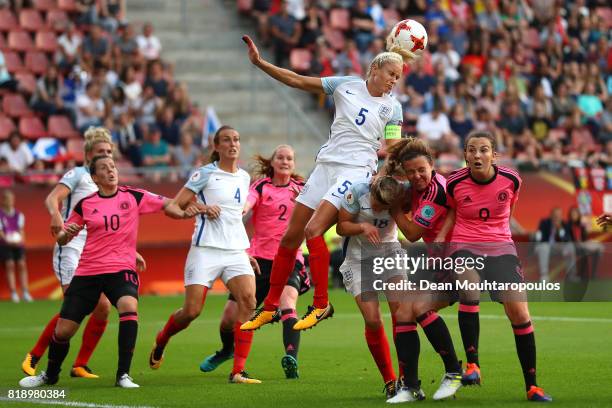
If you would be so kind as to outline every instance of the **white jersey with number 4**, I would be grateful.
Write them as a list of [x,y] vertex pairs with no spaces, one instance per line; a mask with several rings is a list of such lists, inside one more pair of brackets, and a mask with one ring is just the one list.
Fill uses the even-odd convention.
[[330,131],[329,140],[320,148],[316,159],[316,163],[336,163],[354,166],[367,166],[375,168],[377,163],[377,151],[381,146],[380,139],[385,137],[385,129],[387,125],[396,125],[401,126],[403,118],[401,104],[390,94],[384,94],[379,97],[371,96],[364,80],[358,77],[348,76],[344,77],[327,77],[321,78],[322,85],[326,94],[333,96],[335,107],[335,116]]
[[250,181],[250,176],[246,171],[239,169],[233,174],[217,168],[219,163],[215,162],[201,167],[193,173],[184,186],[196,194],[198,202],[210,206],[217,205],[221,210],[219,218],[211,219],[202,214],[196,217],[195,229],[192,238],[192,246],[211,247],[232,250],[243,250],[249,248],[249,240],[243,224],[242,213],[248,196]]
[[[63,202],[61,212],[64,222],[68,219],[76,204],[84,198],[93,193],[98,191],[98,187],[93,181],[87,167],[83,166],[79,166],[70,170],[60,179],[59,183],[64,185],[71,191]],[[64,246],[76,249],[81,252],[84,246],[86,238],[86,231],[84,228],[80,233]]]

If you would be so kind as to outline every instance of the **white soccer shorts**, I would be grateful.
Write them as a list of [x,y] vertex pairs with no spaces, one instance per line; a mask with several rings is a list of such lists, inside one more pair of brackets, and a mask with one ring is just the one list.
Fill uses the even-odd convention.
[[220,277],[225,284],[234,277],[242,275],[254,275],[254,272],[250,264],[248,256],[245,250],[230,250],[208,247],[191,246],[186,261],[184,275],[185,286],[196,284],[205,286],[211,288],[215,280]]

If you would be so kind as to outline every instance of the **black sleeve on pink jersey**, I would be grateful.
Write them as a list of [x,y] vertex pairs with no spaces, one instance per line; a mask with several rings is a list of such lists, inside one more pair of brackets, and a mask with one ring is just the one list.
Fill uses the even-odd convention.
[[436,180],[434,178],[434,182],[435,182],[437,186],[437,189],[435,189],[435,194],[429,200],[436,204],[442,206],[446,208],[449,208],[447,201],[446,192],[443,185]]
[[140,205],[140,203],[144,195],[144,193],[140,191],[134,190],[128,188],[126,191],[131,194],[132,194],[136,201],[137,205]]
[[270,183],[270,181],[266,180],[260,182],[255,187],[255,189],[259,195],[261,197],[263,193],[263,189],[266,184]]
[[75,206],[73,210],[75,212],[80,216],[83,217],[83,211],[82,207],[83,203],[87,197],[86,197],[82,199],[75,205]]
[[468,178],[470,173],[466,173],[465,175],[458,177],[447,182],[447,190],[446,190],[449,195],[454,198],[454,190],[459,183],[460,182]]
[[514,188],[514,192],[518,191],[518,190],[520,186],[520,180],[516,175],[509,172],[507,172],[501,169],[498,170],[498,171],[500,175],[501,175],[509,179],[513,182]]

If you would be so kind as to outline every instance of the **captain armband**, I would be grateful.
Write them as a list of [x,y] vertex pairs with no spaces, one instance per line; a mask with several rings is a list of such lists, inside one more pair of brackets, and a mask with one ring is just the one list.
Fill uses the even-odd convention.
[[385,128],[385,138],[386,140],[393,139],[401,139],[401,133],[402,127],[399,125],[387,125]]

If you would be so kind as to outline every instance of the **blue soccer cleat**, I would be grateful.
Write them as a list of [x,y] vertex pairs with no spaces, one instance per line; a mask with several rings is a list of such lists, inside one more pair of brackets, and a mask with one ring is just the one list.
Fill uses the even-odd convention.
[[220,365],[224,362],[228,360],[233,358],[234,356],[233,352],[228,354],[220,352],[221,351],[216,351],[215,353],[205,358],[203,362],[200,365],[200,370],[203,372],[209,372],[213,371]]
[[467,363],[466,368],[463,373],[461,380],[462,385],[466,386],[469,385],[481,385],[481,376],[480,369],[478,365],[474,363]]

